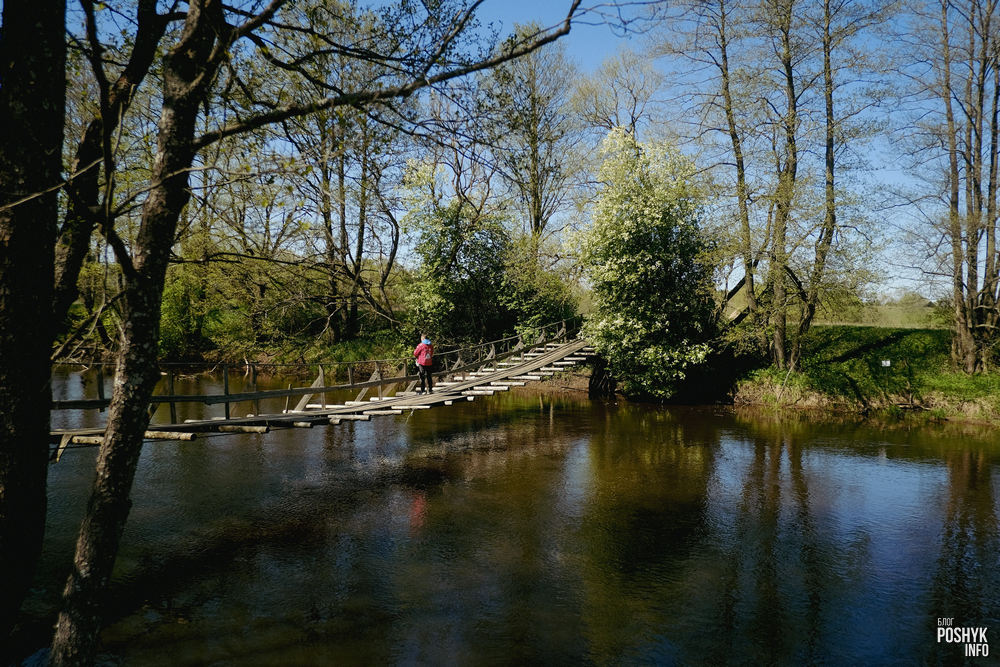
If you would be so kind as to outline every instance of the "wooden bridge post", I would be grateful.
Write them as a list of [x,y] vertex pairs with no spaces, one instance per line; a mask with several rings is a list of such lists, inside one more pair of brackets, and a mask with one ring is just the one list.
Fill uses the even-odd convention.
[[[253,392],[256,393],[258,389],[258,370],[256,364],[251,364],[251,371]],[[257,415],[261,414],[260,398],[254,400],[254,414]]]
[[347,375],[348,385],[354,385],[353,374],[353,365],[348,363],[347,370]]
[[[103,363],[98,361],[97,368],[97,388],[98,398],[103,401],[105,397]],[[98,411],[103,412],[105,408],[101,407]]]
[[[223,376],[223,385],[224,395],[229,396],[229,381],[228,364],[222,364]],[[230,419],[230,404],[227,400],[224,404],[224,411],[225,419]]]
[[[326,382],[324,368],[322,364],[319,364],[319,368],[318,379],[321,387],[326,387]],[[325,391],[321,395],[321,402],[324,407],[327,405],[327,396]]]
[[[174,383],[175,377],[174,370],[171,368],[168,372],[167,393],[171,396],[175,395],[175,388]],[[176,424],[178,422],[176,404],[172,399],[169,403],[170,415],[170,420],[172,424]]]
[[380,362],[376,361],[376,372],[379,383],[377,386],[378,388],[378,397],[380,401],[383,397],[383,387],[381,382],[382,380],[381,366]]

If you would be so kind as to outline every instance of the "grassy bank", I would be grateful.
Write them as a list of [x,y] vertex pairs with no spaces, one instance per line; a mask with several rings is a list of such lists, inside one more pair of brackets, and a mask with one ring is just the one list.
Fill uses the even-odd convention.
[[754,370],[737,382],[733,397],[736,404],[809,407],[869,412],[882,411],[890,414],[912,409],[936,418],[959,418],[1000,423],[1000,374],[969,376],[951,369],[949,362],[950,332],[938,329],[905,329],[851,326],[820,326],[813,329],[806,339],[800,372],[788,373],[769,368]]

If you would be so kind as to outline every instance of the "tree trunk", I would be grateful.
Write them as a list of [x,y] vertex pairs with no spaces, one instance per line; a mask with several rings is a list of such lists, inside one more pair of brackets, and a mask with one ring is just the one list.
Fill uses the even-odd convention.
[[965,280],[963,244],[963,229],[960,213],[960,175],[958,162],[957,127],[952,102],[953,90],[951,76],[952,63],[948,14],[949,0],[941,0],[941,37],[942,53],[940,94],[945,107],[948,160],[949,208],[948,230],[951,247],[953,318],[954,333],[952,349],[953,359],[958,366],[970,374],[976,371],[976,353],[970,318],[965,301]]
[[164,75],[164,99],[159,125],[157,154],[151,181],[155,184],[147,196],[135,247],[135,261],[119,254],[126,282],[125,307],[121,348],[118,354],[115,384],[104,441],[99,452],[95,483],[77,542],[73,570],[67,582],[52,648],[52,660],[55,665],[92,664],[101,625],[102,596],[110,579],[131,502],[129,497],[141,448],[143,434],[149,419],[147,408],[159,375],[157,363],[160,311],[166,269],[180,213],[189,199],[188,178],[194,155],[194,135],[197,110],[219,61],[209,58],[221,21],[221,7],[216,0],[191,2],[181,37],[166,59]]
[[784,162],[779,172],[777,188],[775,195],[775,213],[771,272],[774,298],[773,335],[773,355],[775,364],[780,368],[785,368],[788,360],[786,353],[787,338],[786,267],[788,261],[787,238],[787,228],[790,221],[797,176],[798,159],[797,144],[798,118],[797,96],[794,75],[791,36],[794,0],[784,0],[778,9],[777,24],[781,47],[779,55],[785,84],[786,110],[781,122],[784,142]]
[[106,592],[131,504],[130,493],[141,449],[142,435],[149,421],[147,409],[148,401],[159,378],[155,346],[148,343],[158,335],[160,290],[150,280],[130,284],[126,295],[125,332],[117,355],[113,397],[109,412],[107,434],[98,456],[97,475],[78,538],[73,568],[64,591],[64,606],[58,620],[52,655],[53,665],[92,664],[101,625]]
[[735,110],[735,102],[732,94],[729,61],[729,37],[727,27],[728,11],[724,0],[719,0],[717,29],[722,93],[728,132],[733,150],[736,174],[738,219],[740,232],[740,253],[744,267],[744,288],[751,325],[757,333],[757,339],[762,351],[766,349],[767,343],[764,328],[761,324],[754,274],[756,263],[754,256],[753,237],[749,214],[749,199],[742,137],[736,121]]
[[[336,126],[336,120],[330,119],[329,127],[321,120],[322,159],[319,170],[320,176],[320,212],[323,222],[323,229],[327,267],[327,293],[325,297],[325,309],[330,340],[334,343],[341,341],[340,311],[342,306],[339,290],[341,267],[340,246],[334,225],[332,189],[333,182],[330,164],[334,154],[333,147],[335,142],[339,145],[339,140],[332,129]],[[344,152],[341,145],[340,152]]]
[[836,120],[834,105],[834,93],[835,85],[832,66],[833,38],[831,27],[832,18],[830,0],[824,0],[823,31],[822,45],[823,53],[823,70],[825,117],[825,134],[824,151],[825,179],[824,218],[815,247],[815,253],[802,315],[790,358],[789,367],[794,369],[801,355],[802,339],[809,330],[818,307],[819,297],[819,289],[824,277],[826,264],[836,228],[835,155]]
[[51,369],[50,362],[54,326],[51,318],[53,258],[58,208],[56,192],[61,179],[65,88],[65,3],[4,0],[0,38],[0,125],[5,137],[0,143],[0,573],[0,654],[8,655],[3,649],[31,582],[40,551],[45,524]]
[[57,324],[65,319],[71,305],[78,298],[78,276],[88,249],[95,225],[101,216],[99,209],[99,179],[102,161],[107,172],[113,167],[111,160],[111,137],[131,103],[134,92],[148,73],[167,25],[167,19],[156,14],[154,0],[140,0],[137,9],[137,29],[134,46],[128,63],[114,83],[109,85],[102,97],[100,114],[90,122],[78,146],[70,171],[74,175],[67,184],[68,206],[65,221],[60,231],[56,249],[55,287],[53,313]]

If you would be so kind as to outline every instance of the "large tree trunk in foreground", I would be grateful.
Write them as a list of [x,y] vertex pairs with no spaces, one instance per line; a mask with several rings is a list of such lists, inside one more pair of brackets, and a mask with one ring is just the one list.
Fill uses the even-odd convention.
[[142,220],[132,261],[128,256],[119,256],[126,282],[124,326],[106,432],[97,463],[97,476],[78,539],[73,569],[67,583],[52,649],[52,660],[55,665],[92,664],[102,620],[102,601],[109,582],[131,504],[130,493],[142,445],[142,437],[150,419],[146,410],[159,376],[157,360],[161,300],[167,264],[180,214],[189,198],[188,177],[194,154],[194,133],[198,107],[216,66],[210,56],[221,19],[221,8],[216,0],[203,0],[190,5],[183,34],[167,58],[164,79],[164,99],[159,126],[157,155],[152,180],[154,185],[144,205]]
[[41,547],[45,522],[50,393],[50,363],[53,329],[50,317],[58,184],[61,178],[61,153],[64,119],[65,67],[65,4],[57,1],[4,0],[0,44],[0,124],[5,138],[0,144],[0,577],[0,655],[7,655],[3,649],[29,587]]
[[126,329],[118,355],[113,397],[109,412],[107,435],[100,449],[97,464],[97,476],[79,534],[72,571],[64,592],[64,608],[59,617],[53,651],[53,664],[92,664],[102,619],[105,592],[110,579],[120,540],[131,505],[130,492],[141,449],[142,435],[149,421],[146,406],[159,377],[155,345],[147,344],[150,339],[155,341],[158,330],[160,292],[155,285],[132,285],[128,288]]

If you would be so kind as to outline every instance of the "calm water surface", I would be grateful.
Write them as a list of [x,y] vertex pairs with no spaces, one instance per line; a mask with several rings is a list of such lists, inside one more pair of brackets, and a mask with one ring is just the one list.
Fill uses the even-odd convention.
[[[522,395],[499,395],[470,403],[331,427],[147,444],[139,467],[101,649],[110,660],[129,665],[426,664],[963,664],[963,647],[936,643],[938,618],[955,618],[954,626],[988,626],[991,656],[969,664],[991,664],[1000,653],[1000,542],[997,529],[1000,440],[995,433],[928,426],[915,429],[756,416],[723,409],[674,409]],[[93,471],[94,449],[71,450],[50,471],[50,517],[45,559],[29,612],[40,617],[50,610],[63,583]],[[74,394],[71,376],[63,394]]]

